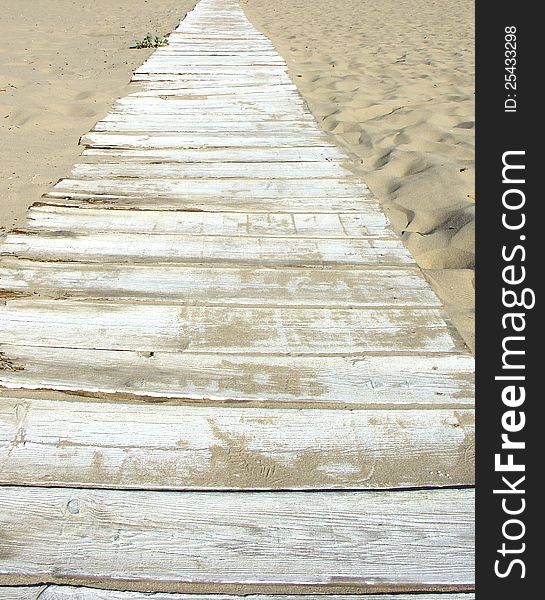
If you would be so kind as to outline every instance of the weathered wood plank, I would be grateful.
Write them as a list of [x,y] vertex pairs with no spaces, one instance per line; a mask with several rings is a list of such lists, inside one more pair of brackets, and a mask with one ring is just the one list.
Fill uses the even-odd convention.
[[247,72],[256,68],[267,68],[267,72],[280,73],[285,73],[285,62],[276,55],[266,56],[245,56],[237,53],[223,56],[198,54],[193,56],[162,53],[162,55],[153,55],[137,69],[136,73],[149,72],[157,73],[166,72],[189,72],[196,67],[201,73],[201,66],[206,73],[208,67],[218,67],[218,72],[223,72],[227,69],[231,72],[230,68],[241,67],[240,71]]
[[268,269],[238,266],[219,268],[215,266],[195,265],[148,265],[104,263],[100,264],[41,262],[4,258],[0,263],[0,296],[13,292],[44,295],[53,297],[120,298],[158,302],[174,300],[178,303],[237,305],[257,305],[337,307],[390,306],[439,306],[440,302],[420,273],[413,268],[379,269]]
[[337,179],[301,180],[256,180],[243,178],[224,180],[213,179],[185,180],[180,181],[148,178],[144,181],[130,178],[121,180],[104,178],[93,180],[63,179],[55,185],[54,190],[61,193],[76,192],[89,192],[95,194],[113,194],[123,196],[156,197],[207,198],[212,199],[218,196],[230,196],[242,199],[250,198],[254,200],[287,197],[295,199],[302,198],[356,198],[360,200],[370,196],[369,188],[357,180],[341,178]]
[[83,233],[67,231],[30,231],[8,234],[0,250],[0,254],[40,260],[78,260],[90,262],[121,262],[129,260],[143,262],[207,263],[267,266],[307,266],[311,267],[369,265],[398,266],[413,264],[413,259],[398,240],[391,238],[345,239],[335,238],[257,237],[207,235],[95,232]]
[[88,490],[28,488],[6,487],[0,497],[0,509],[5,533],[0,540],[0,581],[94,584],[125,589],[186,592],[253,593],[281,589],[285,593],[394,592],[472,589],[474,582],[473,529],[474,493],[472,489],[384,492],[277,493],[263,492],[224,493]]
[[112,194],[94,194],[90,192],[76,191],[66,191],[60,192],[54,190],[43,195],[48,205],[89,207],[116,210],[188,212],[201,212],[260,213],[271,214],[284,213],[301,214],[365,212],[368,206],[376,215],[375,208],[376,202],[368,198],[364,200],[357,198],[299,198],[281,197],[266,199],[259,198],[254,199],[249,196],[241,197],[228,197],[218,196],[211,198],[196,198],[187,199],[183,197],[153,197],[123,196]]
[[185,134],[127,134],[100,132],[91,132],[81,137],[80,143],[86,146],[105,148],[149,149],[156,148],[171,148],[175,149],[192,148],[260,148],[264,147],[277,148],[310,147],[323,147],[328,145],[328,140],[325,134],[302,136],[298,133],[290,132],[285,132],[281,135],[267,132],[234,135],[227,132],[208,133],[196,135]]
[[122,103],[116,103],[114,112],[110,113],[127,119],[138,117],[153,119],[170,115],[175,117],[178,122],[187,117],[196,122],[203,121],[209,116],[211,130],[215,122],[230,121],[245,119],[256,122],[274,120],[288,124],[299,123],[314,123],[312,116],[299,103],[286,99],[272,101],[268,99],[227,100],[226,98],[218,98],[202,99],[200,105],[195,101],[184,99],[151,98],[142,97],[138,98],[128,98]]
[[468,354],[442,355],[369,355],[360,358],[257,355],[246,356],[157,352],[113,351],[66,348],[12,346],[1,344],[0,349],[0,385],[9,388],[39,389],[44,388],[105,394],[119,394],[135,398],[142,396],[222,402],[286,406],[295,405],[344,406],[352,408],[403,407],[463,408],[474,406],[474,359]]
[[[135,102],[116,105],[115,110],[116,114],[135,116],[143,115],[152,116],[172,115],[177,116],[190,116],[196,121],[205,120],[212,112],[216,118],[211,120],[211,124],[216,120],[230,121],[236,118],[245,118],[249,121],[258,121],[268,119],[274,119],[280,121],[310,121],[311,117],[304,117],[299,106],[295,105],[291,107],[280,106],[280,103],[258,102],[254,99],[243,102],[229,102],[212,99],[208,100],[202,99],[200,103],[186,100],[170,100],[162,99],[160,103],[148,104]],[[139,100],[149,100],[145,96]]]
[[[25,399],[2,398],[0,402],[0,484],[136,489],[269,490],[304,489],[372,489],[435,486],[470,485],[474,482],[474,416],[472,410],[364,410],[352,412],[328,409],[286,409],[179,406]],[[399,452],[400,435],[403,441],[403,452]]]
[[157,163],[141,163],[129,162],[109,163],[104,162],[96,164],[80,163],[73,166],[72,177],[95,179],[100,178],[168,178],[180,180],[188,178],[222,179],[229,178],[268,179],[304,179],[304,181],[345,177],[349,182],[352,178],[352,174],[338,163],[334,162],[315,163],[272,163],[244,162],[216,163],[210,164],[206,163],[170,164],[165,162]]
[[159,98],[194,99],[198,98],[214,100],[237,100],[241,101],[248,100],[271,100],[279,101],[283,99],[291,101],[302,101],[296,90],[295,86],[289,84],[277,85],[279,84],[269,85],[265,84],[257,86],[253,85],[230,84],[220,87],[198,81],[188,82],[160,81],[158,82],[141,82],[138,89],[125,98]]
[[175,132],[203,134],[222,132],[228,132],[229,134],[246,133],[253,135],[263,132],[276,133],[280,135],[291,132],[296,133],[303,137],[308,131],[309,137],[321,139],[324,134],[315,128],[315,124],[310,121],[301,119],[295,120],[285,120],[275,119],[272,115],[268,121],[265,117],[257,116],[257,120],[253,120],[250,115],[241,119],[211,118],[208,124],[205,116],[198,120],[193,119],[191,115],[158,115],[154,116],[130,115],[111,113],[106,117],[95,124],[93,131],[118,132]]
[[183,64],[186,59],[190,61],[195,60],[224,57],[229,61],[241,61],[256,60],[270,61],[275,64],[284,64],[275,50],[270,47],[262,46],[254,48],[245,48],[241,46],[235,48],[228,45],[212,45],[204,46],[201,44],[192,44],[186,43],[182,45],[173,45],[157,49],[152,56],[154,60],[178,60],[178,64]]
[[[45,597],[52,598],[51,596],[44,595],[44,592],[47,586],[24,586],[10,587],[0,586],[0,600],[43,600]],[[72,598],[77,598],[73,594]]]
[[207,86],[211,85],[224,86],[237,85],[244,86],[251,85],[260,86],[261,84],[270,85],[285,85],[291,83],[291,80],[287,74],[273,76],[269,73],[260,74],[262,73],[252,71],[246,75],[242,73],[215,73],[215,69],[207,73],[201,73],[197,72],[191,73],[170,74],[166,73],[134,73],[131,79],[132,82],[161,82],[168,81],[180,83],[187,82],[205,82]]
[[387,221],[383,214],[378,211],[370,211],[368,205],[362,205],[366,209],[362,213],[312,214],[219,213],[197,212],[141,211],[111,210],[96,208],[81,208],[41,205],[30,207],[26,225],[29,229],[43,229],[82,232],[97,230],[103,231],[152,233],[157,234],[175,234],[277,237],[352,238],[391,238],[397,240],[387,228]]
[[227,353],[302,354],[360,355],[367,352],[450,352],[463,350],[463,344],[452,336],[440,310],[407,308],[318,309],[314,308],[223,307],[129,304],[106,302],[47,300],[8,299],[0,311],[3,322],[3,342],[9,344],[96,349]]
[[210,119],[210,129],[215,130],[215,121],[220,124],[244,119],[245,122],[260,123],[274,120],[279,123],[285,123],[291,127],[294,123],[311,123],[311,117],[303,116],[296,106],[288,110],[273,106],[260,106],[256,105],[248,106],[232,103],[221,103],[203,101],[201,105],[197,107],[168,106],[168,101],[164,100],[165,104],[146,107],[134,105],[116,107],[114,114],[122,115],[128,119],[134,119],[144,115],[146,118],[170,116],[178,120],[190,118],[192,123],[203,123],[211,113],[215,116]]
[[335,148],[328,147],[242,148],[224,149],[220,148],[182,149],[114,149],[88,148],[83,151],[82,156],[91,159],[113,158],[117,161],[161,161],[169,163],[229,163],[264,162],[284,164],[291,162],[297,163],[342,161],[347,158]]
[[[44,587],[28,588],[0,588],[0,598],[4,599],[3,590],[9,589],[13,590],[20,589],[35,590],[35,595],[21,596],[6,596],[6,600],[36,600],[40,593],[40,600],[422,600],[422,596],[409,594],[395,595],[381,595],[379,598],[367,595],[310,595],[306,594],[293,596],[274,594],[274,596],[258,595],[236,596],[200,594],[151,593],[145,592],[141,593],[90,588],[80,588],[65,586],[49,586],[43,591]],[[423,600],[474,600],[475,594],[471,593],[463,594],[427,594]]]

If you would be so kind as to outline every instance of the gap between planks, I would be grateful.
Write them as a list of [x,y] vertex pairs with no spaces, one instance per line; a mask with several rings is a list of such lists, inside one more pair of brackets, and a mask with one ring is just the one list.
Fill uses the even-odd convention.
[[18,587],[0,587],[0,600],[7,600],[475,600],[475,593],[461,594],[430,594],[423,597],[419,595],[382,595],[378,596],[360,595],[313,595],[304,594],[293,596],[274,594],[274,596],[258,595],[235,596],[203,594],[182,594],[143,592],[142,593],[66,586],[20,586]]

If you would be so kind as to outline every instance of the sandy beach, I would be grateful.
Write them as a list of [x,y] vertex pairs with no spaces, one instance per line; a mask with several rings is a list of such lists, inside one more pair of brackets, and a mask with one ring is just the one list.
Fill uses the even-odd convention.
[[[290,73],[321,127],[352,155],[354,171],[361,175],[383,206],[394,227],[426,273],[467,343],[473,348],[474,180],[473,1],[451,3],[444,0],[381,0],[301,0],[242,0],[242,5],[253,24],[270,38],[288,62]],[[0,232],[20,224],[28,207],[59,178],[67,175],[81,150],[76,143],[108,110],[113,100],[126,94],[130,73],[145,60],[151,51],[129,49],[135,40],[149,32],[162,35],[172,30],[194,4],[193,0],[122,0],[114,3],[103,0],[47,0],[40,2],[0,0],[2,28],[6,42],[1,48],[0,93],[0,137],[3,145],[0,166]]]

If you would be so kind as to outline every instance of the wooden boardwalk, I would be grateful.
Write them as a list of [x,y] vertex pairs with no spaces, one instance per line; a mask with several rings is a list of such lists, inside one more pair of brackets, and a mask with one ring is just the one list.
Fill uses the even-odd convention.
[[170,37],[170,45],[157,50],[133,76],[132,92],[83,139],[82,162],[30,210],[24,229],[7,233],[0,246],[0,587],[0,600],[202,600],[260,593],[252,599],[341,600],[344,594],[398,593],[396,600],[410,600],[424,590],[428,599],[468,600],[473,597],[473,360],[409,253],[392,232],[365,184],[344,167],[348,157],[320,130],[289,77],[286,65],[269,40],[250,25],[236,0],[202,0]]

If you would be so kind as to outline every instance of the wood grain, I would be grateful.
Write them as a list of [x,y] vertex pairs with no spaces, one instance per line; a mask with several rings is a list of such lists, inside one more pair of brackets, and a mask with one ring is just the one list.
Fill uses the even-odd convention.
[[191,353],[200,352],[223,354],[258,354],[360,355],[370,352],[454,352],[464,347],[452,336],[440,310],[409,308],[318,309],[314,308],[222,307],[128,304],[84,301],[8,299],[4,307],[0,305],[0,318],[3,323],[3,342],[8,344],[114,350],[167,351]]
[[472,588],[474,581],[473,534],[473,489],[393,492],[230,492],[226,493],[127,491],[30,488],[6,487],[0,497],[0,512],[5,533],[0,540],[0,581],[88,584],[102,582],[102,587],[163,591],[233,593],[234,589],[252,593],[281,588],[286,593],[341,593],[345,590],[384,592]]
[[381,407],[473,408],[474,403],[473,375],[474,369],[473,357],[461,354],[409,355],[382,354],[357,357],[246,355],[220,355],[195,353],[119,351],[66,348],[11,346],[2,343],[0,347],[0,385],[11,388],[70,390],[101,394],[122,395],[150,400],[154,398],[267,405],[290,405],[346,407],[351,409]]
[[[44,600],[44,598],[48,598],[52,600],[53,597],[49,592],[45,594],[46,586],[26,586],[12,587],[0,586],[0,600]],[[74,599],[78,597],[75,591],[72,591]]]
[[290,267],[294,266],[323,268],[327,266],[403,266],[413,264],[413,259],[399,241],[392,237],[379,237],[366,239],[336,238],[239,236],[170,234],[159,235],[155,233],[118,233],[106,231],[92,231],[88,233],[61,231],[20,231],[8,234],[0,250],[0,254],[38,260],[100,262],[98,263],[119,262],[178,263],[199,264],[214,263],[218,265],[254,265],[260,267]]
[[188,149],[112,149],[88,148],[83,151],[82,155],[90,160],[111,159],[128,162],[133,161],[163,161],[171,163],[216,163],[249,162],[254,163],[267,162],[271,163],[276,162],[283,164],[290,162],[320,162],[325,160],[329,162],[344,160],[344,156],[334,148],[326,147],[311,147],[259,148],[244,147],[227,149],[218,148]]
[[[369,410],[353,412],[327,409],[285,409],[152,405],[98,402],[67,402],[52,400],[3,398],[0,404],[0,484],[144,489],[259,490],[312,489],[367,489],[436,486],[471,485],[473,480],[474,430],[472,410]],[[398,451],[402,440],[403,452]]]
[[168,211],[149,211],[145,213],[135,211],[80,208],[42,205],[31,207],[27,217],[26,229],[35,229],[82,232],[95,231],[111,231],[119,233],[175,234],[235,236],[246,237],[351,238],[366,238],[371,237],[398,240],[393,234],[386,229],[387,222],[383,214],[363,207],[361,213],[312,214],[270,213],[186,212],[172,213]]
[[159,270],[156,265],[111,263],[65,262],[38,262],[4,257],[0,262],[0,294],[29,294],[53,297],[114,298],[162,303],[174,300],[178,303],[217,305],[243,305],[342,307],[386,306],[399,307],[405,306],[424,307],[440,306],[440,302],[418,270],[413,267],[399,268],[320,269],[310,268],[267,268],[234,266],[163,264]]

